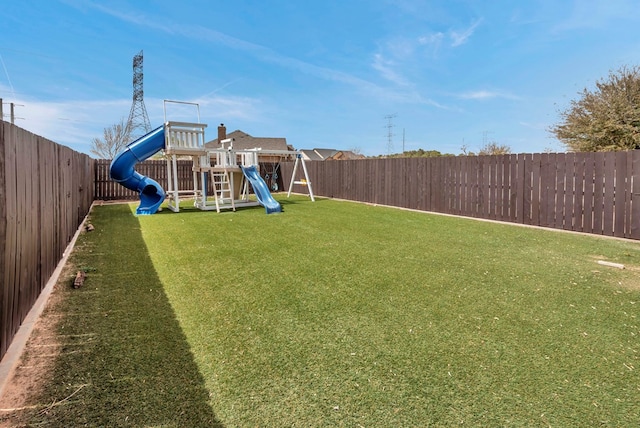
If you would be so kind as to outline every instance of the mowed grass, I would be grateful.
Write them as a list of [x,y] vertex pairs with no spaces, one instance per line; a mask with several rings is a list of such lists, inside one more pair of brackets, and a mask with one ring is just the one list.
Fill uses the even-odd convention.
[[[475,426],[561,426],[628,425],[640,421],[639,326],[637,315],[640,307],[640,245],[634,243],[327,200],[312,203],[303,197],[283,200],[284,214],[267,216],[260,207],[221,214],[196,211],[160,214],[139,219],[147,249],[203,376],[215,413],[226,426],[448,426],[460,424]],[[625,271],[597,265],[598,259],[627,264]]]
[[[86,288],[65,291],[63,327],[75,335],[95,334],[94,344],[83,346],[82,353],[63,353],[58,362],[55,376],[40,401],[61,400],[83,386],[68,402],[33,416],[38,423],[80,421],[99,426],[352,426],[376,427],[403,426],[635,426],[640,418],[640,322],[640,243],[609,239],[321,199],[312,204],[306,197],[279,197],[285,212],[267,216],[261,207],[218,214],[191,209],[134,217],[135,205],[96,206],[91,218],[97,231],[83,235],[73,263],[90,267]],[[626,264],[623,270],[598,265],[597,259]],[[80,323],[78,312],[92,317]]]

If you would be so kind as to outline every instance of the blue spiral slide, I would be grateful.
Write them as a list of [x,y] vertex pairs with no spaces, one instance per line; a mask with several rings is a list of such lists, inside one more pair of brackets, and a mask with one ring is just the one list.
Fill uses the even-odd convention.
[[156,213],[164,200],[166,195],[162,187],[154,180],[135,171],[134,167],[136,163],[144,161],[165,147],[165,131],[163,125],[142,137],[132,142],[121,152],[115,156],[110,165],[110,175],[112,179],[127,188],[139,192],[140,196],[140,203],[136,211],[137,215],[147,215]]
[[268,187],[257,171],[256,166],[252,166],[248,167],[242,167],[243,174],[249,181],[260,204],[264,206],[267,214],[283,212],[281,206],[273,197],[269,191]]

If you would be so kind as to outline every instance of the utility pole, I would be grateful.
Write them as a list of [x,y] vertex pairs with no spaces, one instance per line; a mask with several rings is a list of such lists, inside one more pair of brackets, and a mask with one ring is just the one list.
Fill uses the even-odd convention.
[[15,116],[15,107],[18,106],[25,106],[21,104],[16,104],[12,102],[11,103],[4,103],[2,98],[0,98],[0,120],[4,120],[3,106],[4,104],[8,104],[10,107],[10,113],[9,115],[11,124],[15,124],[15,120],[18,119],[23,119],[25,118]]
[[387,121],[387,125],[385,126],[387,129],[387,154],[390,155],[393,149],[393,129],[394,125],[393,124],[393,119],[398,116],[395,112],[394,114],[390,114],[385,116],[385,118]]

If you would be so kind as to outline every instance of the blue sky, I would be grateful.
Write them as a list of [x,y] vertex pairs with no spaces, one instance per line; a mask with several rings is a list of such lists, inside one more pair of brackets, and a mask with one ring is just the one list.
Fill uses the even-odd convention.
[[[0,98],[16,105],[16,125],[87,154],[93,137],[102,137],[103,129],[128,117],[132,101],[132,57],[143,49],[145,105],[153,128],[163,123],[163,99],[199,102],[201,121],[208,124],[207,139],[216,138],[216,125],[224,122],[229,132],[238,129],[257,137],[285,137],[296,149],[319,148],[356,149],[367,155],[394,153],[405,150],[425,149],[460,155],[463,145],[473,152],[492,141],[510,146],[514,154],[565,150],[546,129],[560,119],[558,115],[580,91],[622,66],[640,64],[640,20],[636,0],[552,0],[520,1],[506,0],[335,0],[133,1],[34,0],[4,2],[0,15]],[[169,108],[169,120],[196,120],[195,109]],[[389,146],[388,116],[392,116],[392,140]]]

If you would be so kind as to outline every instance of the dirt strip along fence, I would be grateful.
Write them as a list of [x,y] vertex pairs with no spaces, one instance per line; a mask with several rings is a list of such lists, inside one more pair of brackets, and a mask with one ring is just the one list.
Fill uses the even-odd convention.
[[[640,240],[640,150],[631,151],[598,153],[557,153],[423,158],[371,159],[342,161],[306,162],[314,195],[383,205],[574,231]],[[294,164],[289,162],[281,165],[285,189],[288,189]],[[307,193],[307,189],[295,183],[293,191],[297,193]],[[298,168],[295,180],[299,181],[303,177],[302,168]]]
[[19,327],[54,271],[66,248],[90,208],[93,198],[94,159],[29,132],[7,122],[0,121],[0,279],[1,283],[0,304],[0,358],[4,355]]

